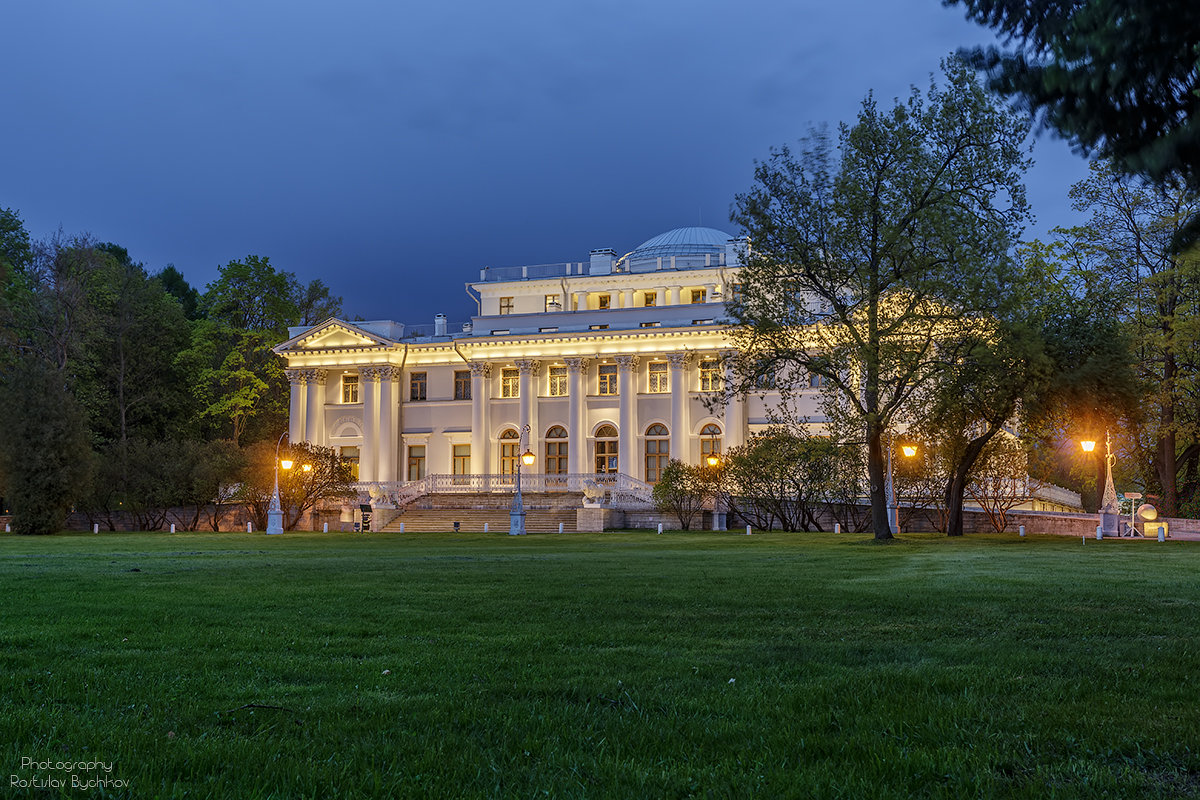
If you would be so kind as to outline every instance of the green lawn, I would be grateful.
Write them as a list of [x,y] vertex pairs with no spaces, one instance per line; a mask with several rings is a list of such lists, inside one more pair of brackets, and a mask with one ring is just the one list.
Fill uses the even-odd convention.
[[[537,536],[372,534],[71,534],[42,538],[0,536],[0,729],[4,797],[361,797],[1200,797],[1200,543],[974,536],[961,540],[914,536],[887,547],[829,534],[623,534]],[[78,777],[125,781],[129,788],[75,791],[53,762],[95,760],[113,765]],[[12,778],[65,780],[63,791],[13,788]],[[21,761],[52,762],[48,771]]]

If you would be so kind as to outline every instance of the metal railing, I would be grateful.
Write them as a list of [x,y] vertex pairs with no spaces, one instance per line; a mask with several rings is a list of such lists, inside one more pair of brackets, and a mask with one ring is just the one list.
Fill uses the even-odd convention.
[[[362,502],[374,505],[385,504],[403,507],[426,495],[437,494],[476,494],[497,493],[510,494],[515,491],[515,475],[511,474],[430,474],[416,481],[404,482],[361,482],[354,484]],[[651,485],[622,473],[595,474],[591,473],[551,474],[522,472],[522,491],[527,494],[536,493],[576,492],[603,498],[602,504],[616,508],[646,508],[653,505]]]

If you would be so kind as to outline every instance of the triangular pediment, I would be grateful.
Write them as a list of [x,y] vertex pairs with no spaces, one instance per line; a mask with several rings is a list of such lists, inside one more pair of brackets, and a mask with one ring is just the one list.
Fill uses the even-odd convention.
[[292,352],[319,351],[390,347],[393,341],[347,322],[331,318],[303,332],[274,348],[277,353]]

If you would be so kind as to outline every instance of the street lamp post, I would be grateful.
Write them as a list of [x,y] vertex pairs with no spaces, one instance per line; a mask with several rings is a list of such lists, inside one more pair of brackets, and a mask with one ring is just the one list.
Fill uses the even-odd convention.
[[[274,476],[274,489],[268,512],[267,534],[283,534],[283,517],[280,499],[279,482],[279,471],[280,463],[279,452],[283,439],[289,435],[286,430],[279,438],[276,450]],[[283,468],[287,469],[291,467],[290,459]]]
[[[521,465],[532,466],[535,460],[535,454],[527,447],[520,455],[517,461],[516,466],[515,492],[510,514],[510,528],[509,535],[526,535],[525,519],[526,514],[523,504],[521,485]],[[521,443],[527,441],[526,436],[532,431],[529,424],[522,426],[518,442],[518,449],[520,449]]]
[[[1105,486],[1098,511],[1101,518],[1101,530],[1106,534],[1116,533],[1119,509],[1113,477],[1113,469],[1116,457],[1112,450],[1111,437],[1110,431],[1106,429],[1105,452],[1106,478]],[[1083,440],[1081,444],[1082,449],[1089,453],[1094,451],[1096,443],[1094,440]]]
[[[887,508],[889,529],[893,536],[898,535],[899,531],[899,525],[898,504],[896,496],[893,473],[893,451],[895,447],[894,436],[889,435],[887,460],[886,481]],[[913,444],[909,443],[901,445],[901,451],[905,457],[914,457],[918,448]]]
[[714,496],[712,530],[717,531],[726,530],[726,523],[719,477],[715,472],[720,466],[721,458],[717,450],[715,434],[710,437],[710,446],[709,453],[705,459],[707,466],[714,471],[717,481],[716,491]]

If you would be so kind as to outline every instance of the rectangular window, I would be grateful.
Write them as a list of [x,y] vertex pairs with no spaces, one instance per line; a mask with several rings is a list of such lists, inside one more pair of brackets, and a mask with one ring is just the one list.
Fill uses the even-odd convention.
[[359,403],[359,375],[342,375],[342,403],[346,404]]
[[827,385],[827,381],[826,377],[815,373],[809,373],[809,388],[814,389],[819,389],[824,387]]
[[598,308],[602,309],[606,309],[610,308],[611,298],[610,294],[601,294],[598,298]]
[[644,322],[640,323],[640,327],[645,328],[660,327],[661,323],[662,322],[655,321],[651,322]]
[[691,303],[695,304],[700,303],[706,303],[706,289],[693,289],[691,292]]
[[457,485],[464,485],[468,482],[466,476],[470,474],[470,466],[471,456],[469,444],[457,444],[452,446],[452,473],[454,477],[451,482]]
[[568,374],[567,367],[563,366],[551,366],[549,369],[549,396],[554,397],[560,397],[567,396],[568,392]]
[[648,393],[669,393],[668,366],[666,362],[650,362],[648,366]]
[[719,391],[721,388],[721,379],[719,363],[717,360],[702,360],[699,365],[700,383],[700,391]]
[[471,380],[469,371],[454,371],[454,400],[471,400]]
[[426,476],[426,447],[423,445],[413,445],[408,447],[408,481],[420,480]]
[[558,332],[559,329],[556,325],[551,327],[539,327],[539,332],[544,333],[551,333]]
[[598,395],[618,395],[618,369],[616,365],[600,365],[598,368],[599,381],[598,386]]
[[609,324],[593,324],[589,326],[589,330],[604,330],[609,328]]
[[410,400],[415,401],[423,401],[427,399],[427,372],[412,372],[410,375]]
[[501,369],[501,398],[519,398],[519,370],[514,368]]
[[561,307],[558,294],[546,294],[544,297],[544,309],[546,312],[557,311],[561,311]]
[[657,297],[657,293],[648,291],[643,294],[644,300],[644,306],[651,307],[656,305]]
[[504,315],[511,314],[513,310],[513,297],[501,297],[499,300],[499,314]]
[[359,477],[360,448],[356,446],[344,446],[340,448],[340,456],[343,461],[347,462],[350,468],[352,481],[357,481]]
[[729,301],[737,302],[742,299],[743,289],[743,284],[739,283],[732,283],[729,288]]

